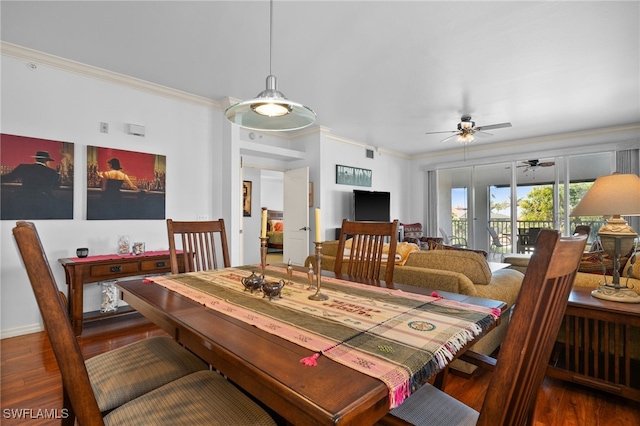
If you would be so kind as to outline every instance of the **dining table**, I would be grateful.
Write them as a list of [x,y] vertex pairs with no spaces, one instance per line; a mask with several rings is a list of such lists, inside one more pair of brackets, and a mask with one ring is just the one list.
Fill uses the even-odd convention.
[[[323,270],[320,281],[305,269],[284,265],[249,265],[218,270],[151,277],[118,282],[123,300],[289,424],[300,425],[366,425],[375,423],[419,387],[436,376],[499,322],[500,314],[506,307],[505,302],[431,290],[419,287],[339,275]],[[280,292],[273,297],[251,285],[257,277],[270,286],[280,287]],[[322,298],[308,298],[322,293]]]

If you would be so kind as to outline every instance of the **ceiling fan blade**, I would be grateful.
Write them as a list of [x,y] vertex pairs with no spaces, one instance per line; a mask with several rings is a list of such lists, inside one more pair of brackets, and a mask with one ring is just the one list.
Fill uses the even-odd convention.
[[502,123],[498,124],[483,126],[477,126],[476,129],[479,130],[486,130],[502,128],[510,127],[512,126],[511,123],[507,122],[506,123]]
[[441,143],[444,142],[448,141],[449,140],[458,136],[460,135],[457,134],[453,134],[455,135],[452,135],[440,141]]
[[493,134],[491,133],[486,132],[478,130],[477,129],[474,133],[474,135],[481,136],[493,136]]
[[445,131],[429,132],[424,133],[426,134],[433,134],[450,133],[457,133],[457,129],[456,131]]
[[538,166],[545,167],[554,166],[555,164],[555,162],[540,162],[542,163],[538,163]]

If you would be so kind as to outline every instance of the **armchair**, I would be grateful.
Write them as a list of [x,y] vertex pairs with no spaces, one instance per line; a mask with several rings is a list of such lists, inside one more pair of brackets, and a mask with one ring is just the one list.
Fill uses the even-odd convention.
[[406,242],[417,244],[421,250],[429,250],[429,242],[438,243],[442,243],[442,238],[438,237],[425,237],[423,234],[423,228],[421,223],[413,223],[409,224],[402,224],[404,231],[404,237],[403,241]]

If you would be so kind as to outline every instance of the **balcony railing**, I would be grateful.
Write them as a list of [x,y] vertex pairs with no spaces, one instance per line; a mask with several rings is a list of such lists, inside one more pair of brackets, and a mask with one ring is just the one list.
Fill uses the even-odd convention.
[[[491,219],[488,225],[494,229],[505,246],[497,250],[504,253],[516,252],[516,241],[511,242],[511,221],[508,219]],[[605,222],[604,220],[589,221],[577,220],[570,222],[570,229],[573,230],[579,225],[585,225],[590,226],[590,233],[587,244],[592,243],[596,239],[598,231]],[[554,229],[553,221],[528,221],[518,220],[516,223],[516,230],[515,234],[517,239],[519,229],[527,233],[530,228],[543,228]],[[452,225],[453,235],[468,238],[468,225],[466,220],[452,220]],[[487,240],[490,247],[491,239],[487,231]],[[480,244],[475,245],[480,246]]]

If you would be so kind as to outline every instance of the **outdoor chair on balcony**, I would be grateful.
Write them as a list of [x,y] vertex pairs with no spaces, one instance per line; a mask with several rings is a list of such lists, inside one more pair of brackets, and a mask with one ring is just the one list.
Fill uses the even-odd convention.
[[490,253],[500,254],[500,260],[502,263],[503,257],[503,252],[500,250],[511,245],[510,236],[503,234],[500,236],[493,227],[487,227],[487,229],[491,238]]
[[447,234],[447,233],[441,226],[439,229],[441,234],[443,238],[443,243],[446,245],[457,247],[467,247],[467,241],[465,238]]
[[526,229],[519,229],[518,232],[517,253],[527,253],[532,252],[534,248],[539,234],[542,228],[530,228]]

